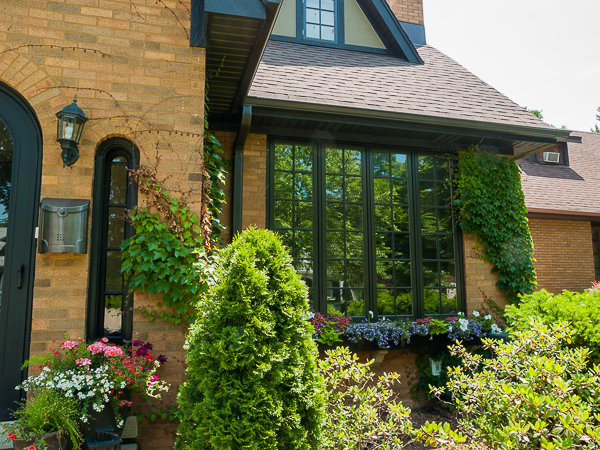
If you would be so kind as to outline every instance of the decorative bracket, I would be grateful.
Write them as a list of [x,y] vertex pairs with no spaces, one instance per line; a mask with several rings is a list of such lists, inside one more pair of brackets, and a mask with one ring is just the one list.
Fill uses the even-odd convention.
[[379,350],[375,351],[372,351],[370,356],[374,359],[373,366],[380,366],[383,362],[388,352],[388,350]]

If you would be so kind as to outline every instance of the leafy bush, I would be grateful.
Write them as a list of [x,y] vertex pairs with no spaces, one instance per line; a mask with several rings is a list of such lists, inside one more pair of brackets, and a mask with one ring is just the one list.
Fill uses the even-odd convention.
[[77,399],[65,397],[63,392],[42,389],[38,391],[28,401],[21,404],[15,414],[17,419],[14,423],[5,425],[5,429],[18,440],[42,439],[43,435],[54,432],[67,436],[75,449],[79,448],[83,438],[80,430],[81,418],[85,414],[85,410]]
[[568,323],[573,332],[572,339],[574,345],[589,347],[592,353],[591,358],[596,362],[600,362],[600,290],[590,290],[583,293],[570,292],[565,290],[562,294],[556,295],[543,290],[524,296],[522,296],[520,307],[510,306],[506,308],[505,315],[509,323],[518,330],[531,329],[531,318],[537,318],[542,322],[549,325],[563,321]]
[[398,395],[392,387],[399,384],[399,375],[395,373],[386,373],[375,380],[370,368],[373,361],[359,364],[357,355],[350,352],[347,347],[338,347],[326,352],[326,357],[318,362],[319,368],[325,379],[326,393],[326,418],[323,428],[323,450],[378,449],[398,450],[403,448],[410,442],[417,441],[432,445],[440,445],[451,439],[455,442],[464,442],[465,437],[451,431],[448,425],[427,424],[419,430],[414,429],[409,416],[410,410],[397,400]]
[[291,258],[276,235],[269,231],[250,229],[241,234],[222,252],[217,270],[217,283],[198,310],[198,317],[187,339],[188,380],[181,388],[178,400],[181,411],[178,446],[184,449],[317,449],[320,440],[324,403],[322,378],[318,373],[316,363],[317,351],[313,338],[313,328],[308,320],[309,308],[307,288],[293,268]]
[[589,351],[585,348],[566,348],[563,344],[571,339],[573,334],[564,323],[549,326],[538,322],[531,322],[527,331],[513,332],[512,341],[505,343],[489,340],[483,342],[497,357],[485,360],[481,355],[469,353],[461,344],[452,348],[452,352],[462,358],[462,364],[449,370],[449,382],[443,389],[433,389],[437,396],[449,391],[454,397],[456,406],[461,416],[459,422],[461,431],[471,435],[474,442],[483,442],[491,449],[505,450],[516,449],[553,449],[600,448],[600,415],[598,411],[598,399],[600,395],[600,370],[598,366],[587,369]]

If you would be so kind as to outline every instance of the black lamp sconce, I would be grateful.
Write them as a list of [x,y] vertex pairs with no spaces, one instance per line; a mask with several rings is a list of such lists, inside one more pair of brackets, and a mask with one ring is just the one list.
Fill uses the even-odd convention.
[[57,140],[60,144],[62,149],[61,158],[63,161],[63,167],[73,165],[79,158],[78,146],[82,135],[85,123],[88,119],[82,110],[77,105],[76,95],[75,94],[73,103],[67,106],[60,111],[56,113],[58,119],[57,126]]

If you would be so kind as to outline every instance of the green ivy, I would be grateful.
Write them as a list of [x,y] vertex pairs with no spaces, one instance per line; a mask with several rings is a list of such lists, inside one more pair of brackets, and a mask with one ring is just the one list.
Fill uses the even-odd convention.
[[499,279],[496,284],[514,304],[519,302],[519,294],[531,294],[536,286],[536,275],[533,263],[533,244],[528,225],[524,195],[521,188],[520,172],[516,163],[508,158],[474,149],[459,154],[459,169],[455,181],[457,189],[455,204],[459,211],[460,224],[464,232],[477,236],[482,245],[484,259],[494,265],[491,273],[498,273]]
[[227,161],[223,157],[221,145],[209,128],[207,120],[209,101],[205,100],[203,161],[200,217],[192,213],[185,200],[179,199],[163,187],[155,170],[140,168],[132,172],[141,192],[148,197],[150,208],[137,208],[129,212],[129,218],[136,231],[136,235],[122,243],[123,257],[122,271],[128,282],[130,292],[137,291],[152,294],[163,294],[162,301],[158,303],[158,309],[141,308],[141,312],[152,321],[157,317],[169,323],[194,322],[197,313],[195,306],[207,292],[212,278],[214,249],[222,246],[221,232],[224,227],[220,219],[226,199],[222,186],[225,182]]

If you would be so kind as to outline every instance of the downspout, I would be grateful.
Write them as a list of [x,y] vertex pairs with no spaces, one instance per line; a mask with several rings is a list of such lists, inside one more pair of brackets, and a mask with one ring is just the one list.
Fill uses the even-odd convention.
[[233,170],[234,174],[233,197],[233,203],[232,238],[241,233],[242,229],[243,197],[243,153],[246,141],[249,133],[252,117],[252,106],[244,105],[242,111],[242,116],[240,128],[237,134],[234,146],[234,159]]

